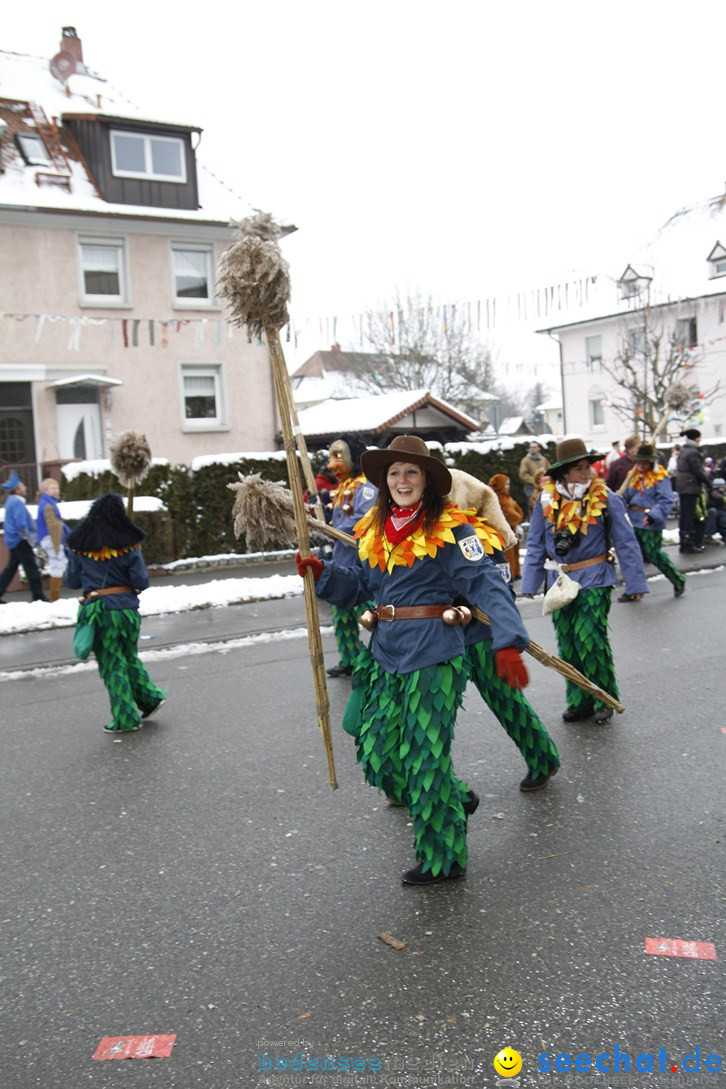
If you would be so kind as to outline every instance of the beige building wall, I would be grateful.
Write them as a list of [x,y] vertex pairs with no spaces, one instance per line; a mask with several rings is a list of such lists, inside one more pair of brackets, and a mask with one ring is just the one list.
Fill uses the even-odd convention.
[[[215,271],[218,259],[232,239],[232,232],[214,225],[74,214],[0,212],[0,251],[6,256],[0,264],[0,381],[32,382],[37,461],[60,459],[59,410],[52,381],[90,374],[122,383],[98,390],[102,456],[107,456],[109,439],[125,429],[145,432],[155,456],[187,465],[195,456],[232,450],[270,450],[275,448],[276,417],[267,350],[263,344],[249,342],[246,330],[229,326],[219,305],[195,309],[174,306],[171,255],[171,242],[213,245]],[[81,306],[78,235],[124,238],[129,278],[128,306]],[[224,409],[220,426],[184,420],[181,368],[185,365],[219,367],[219,389]]]

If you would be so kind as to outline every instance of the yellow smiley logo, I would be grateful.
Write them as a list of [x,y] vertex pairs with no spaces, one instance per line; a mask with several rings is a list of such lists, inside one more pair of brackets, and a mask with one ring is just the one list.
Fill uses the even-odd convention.
[[522,1066],[522,1059],[519,1053],[510,1047],[504,1047],[496,1056],[493,1061],[493,1065],[497,1073],[504,1077],[514,1077],[520,1073]]

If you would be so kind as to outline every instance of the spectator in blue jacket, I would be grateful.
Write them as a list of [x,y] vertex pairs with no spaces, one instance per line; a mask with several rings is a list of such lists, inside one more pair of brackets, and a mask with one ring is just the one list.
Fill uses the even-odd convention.
[[5,543],[9,553],[8,563],[0,575],[0,604],[4,604],[2,596],[16,573],[19,566],[23,568],[29,584],[33,601],[47,601],[33,550],[35,538],[35,526],[26,505],[25,496],[28,490],[17,473],[13,471],[7,481],[0,485],[6,496],[4,528]]

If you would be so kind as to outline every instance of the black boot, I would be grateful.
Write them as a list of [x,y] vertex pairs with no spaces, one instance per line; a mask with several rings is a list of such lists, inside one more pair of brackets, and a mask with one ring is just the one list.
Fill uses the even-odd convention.
[[591,717],[594,712],[594,705],[584,705],[579,708],[569,708],[563,713],[562,717],[565,722],[575,722],[584,720]]
[[422,873],[422,863],[403,874],[402,881],[404,884],[420,886],[436,883],[447,880],[460,878],[465,876],[466,872],[460,865],[454,862],[448,874],[444,874],[441,870],[436,876],[429,871]]

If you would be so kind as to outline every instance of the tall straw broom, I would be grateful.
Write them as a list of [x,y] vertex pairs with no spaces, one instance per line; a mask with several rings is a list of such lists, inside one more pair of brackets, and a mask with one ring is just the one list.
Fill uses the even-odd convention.
[[[278,240],[282,232],[269,214],[258,212],[237,224],[240,237],[222,255],[218,271],[218,294],[228,302],[229,320],[236,326],[246,326],[250,335],[263,336],[267,342],[276,398],[281,421],[298,547],[303,558],[311,555],[306,513],[296,456],[299,452],[309,492],[316,496],[317,491],[306,445],[300,431],[278,330],[289,321],[288,307],[290,288],[289,268],[281,253]],[[330,711],[324,667],[324,661],[313,575],[308,569],[303,582],[309,645],[318,719],[326,755],[329,781],[333,790],[337,788],[330,722]],[[322,509],[318,503],[317,508],[322,516]]]

